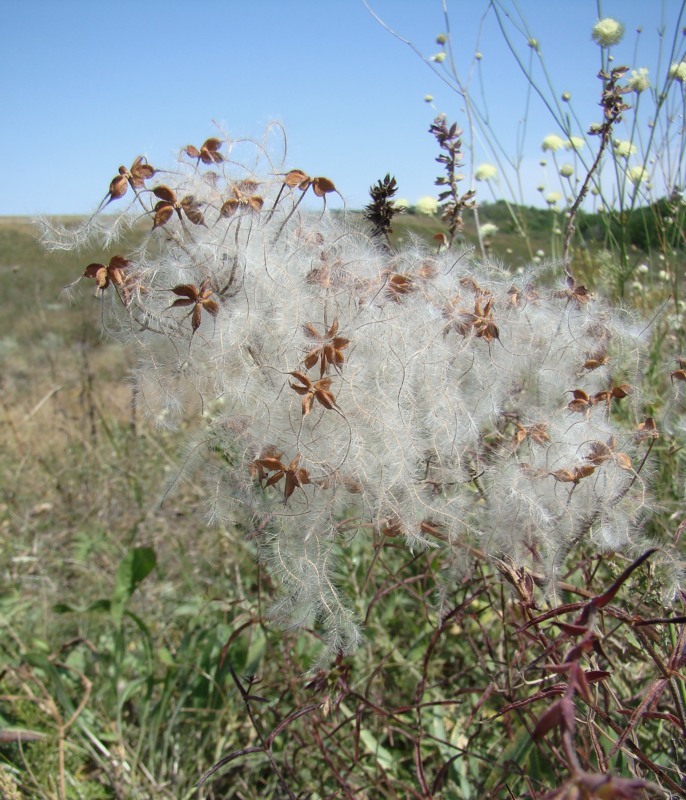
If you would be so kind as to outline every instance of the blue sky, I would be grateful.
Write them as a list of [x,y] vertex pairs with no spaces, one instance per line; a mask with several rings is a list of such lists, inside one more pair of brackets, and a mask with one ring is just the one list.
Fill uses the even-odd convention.
[[[412,201],[434,192],[436,146],[426,129],[439,111],[463,127],[468,126],[463,101],[434,72],[407,46],[381,27],[359,0],[197,0],[4,0],[2,7],[5,36],[0,54],[2,120],[0,128],[0,215],[89,213],[99,204],[120,164],[129,165],[138,154],[145,154],[154,166],[170,166],[181,147],[216,134],[215,121],[233,136],[260,136],[270,120],[282,122],[288,135],[288,166],[333,179],[351,208],[366,204],[368,186],[390,171],[399,180],[399,195]],[[518,6],[539,46],[557,97],[568,90],[581,124],[598,120],[600,48],[590,40],[591,27],[598,17],[612,16],[625,24],[626,37],[615,50],[615,64],[649,68],[651,78],[656,74],[659,52],[657,30],[663,18],[670,36],[681,11],[681,0],[573,0],[520,0]],[[477,49],[484,54],[470,92],[479,104],[487,103],[491,125],[513,154],[526,116],[521,168],[527,201],[536,201],[535,186],[542,181],[540,142],[545,135],[560,132],[540,102],[527,107],[524,83],[485,0],[447,0],[452,27],[452,48],[460,73],[467,77]],[[427,56],[441,51],[434,39],[446,30],[440,0],[368,0],[377,14]],[[474,142],[473,164],[494,160],[484,143]],[[521,52],[528,57],[525,34],[512,30]],[[516,8],[510,0],[499,0],[503,10]],[[664,75],[669,65],[663,52],[660,68]]]

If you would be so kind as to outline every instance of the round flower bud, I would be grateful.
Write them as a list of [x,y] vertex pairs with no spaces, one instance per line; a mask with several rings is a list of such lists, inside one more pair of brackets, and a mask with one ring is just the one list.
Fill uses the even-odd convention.
[[592,30],[592,39],[602,47],[609,47],[620,42],[624,34],[624,25],[613,18],[608,17],[596,22]]

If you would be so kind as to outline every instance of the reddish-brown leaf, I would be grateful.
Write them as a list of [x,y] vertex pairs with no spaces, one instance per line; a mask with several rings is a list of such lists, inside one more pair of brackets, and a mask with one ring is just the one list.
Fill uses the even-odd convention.
[[208,312],[211,316],[216,317],[219,311],[219,305],[215,300],[211,299],[206,299],[202,301],[202,306],[204,310]]
[[555,480],[562,482],[570,482],[576,485],[584,478],[589,476],[595,471],[595,467],[590,465],[585,465],[581,466],[577,466],[570,469],[562,469],[550,472],[549,474],[555,478]]
[[138,156],[133,163],[130,172],[129,182],[133,189],[139,189],[144,187],[144,181],[153,177],[156,173],[155,168],[148,164],[143,156]]
[[232,198],[225,201],[222,205],[220,211],[220,215],[223,217],[229,217],[233,215],[237,210],[239,206],[239,202],[237,198]]
[[222,155],[218,151],[222,145],[222,140],[213,137],[206,140],[201,146],[199,156],[203,163],[206,164],[221,163],[224,159]]
[[582,390],[577,389],[572,391],[573,397],[574,399],[568,403],[568,409],[574,412],[585,413],[590,408],[591,402],[587,393]]
[[196,303],[191,316],[191,323],[193,332],[195,332],[199,327],[201,323],[202,311],[202,306],[198,303]]
[[110,200],[118,199],[125,195],[128,185],[127,176],[120,174],[111,181],[109,189]]
[[185,284],[183,285],[178,285],[172,289],[172,292],[180,296],[188,298],[195,302],[198,297],[198,291],[197,287],[193,284]]
[[312,182],[313,190],[316,196],[323,197],[325,194],[337,191],[333,182],[327,178],[321,177],[315,177]]
[[300,170],[294,169],[287,173],[284,178],[284,184],[289,187],[293,188],[297,186],[303,190],[309,187],[311,180],[307,174]]
[[659,432],[656,426],[654,419],[651,417],[646,417],[645,421],[641,423],[637,426],[636,438],[640,441],[645,439],[656,438],[659,436]]
[[166,224],[173,215],[174,213],[174,206],[166,201],[159,201],[156,205],[154,211],[154,219],[153,230]]
[[176,205],[177,201],[177,197],[174,191],[168,187],[163,185],[161,185],[153,188],[153,194],[161,200],[173,205]]

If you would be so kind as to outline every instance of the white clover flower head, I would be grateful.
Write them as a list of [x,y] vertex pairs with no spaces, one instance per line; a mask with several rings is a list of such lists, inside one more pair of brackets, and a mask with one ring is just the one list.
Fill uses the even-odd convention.
[[416,202],[414,208],[417,213],[429,216],[433,215],[437,212],[439,204],[436,198],[432,196],[422,196]]
[[628,169],[626,173],[627,177],[632,184],[639,184],[647,181],[649,176],[647,170],[642,165],[636,165]]
[[435,40],[437,44],[443,45],[447,42],[448,38],[447,34],[443,33],[436,35],[436,40]]
[[666,281],[670,280],[671,277],[669,272],[665,270],[660,270],[658,273],[658,278],[662,281]]
[[613,18],[607,17],[595,23],[592,30],[592,39],[598,44],[603,47],[609,47],[619,43],[623,37],[624,33],[624,28],[623,24]]
[[536,256],[540,257],[538,258],[542,258],[546,255],[545,254],[544,250],[540,249],[539,248],[536,252]]
[[475,60],[479,61],[483,59],[483,55],[481,51],[476,51],[474,55]]
[[430,60],[437,63],[441,63],[445,60],[446,56],[446,52],[440,52],[435,54],[430,57]]
[[637,271],[642,274],[647,274],[649,271],[649,267],[646,263],[642,263],[637,267]]
[[555,134],[550,134],[544,138],[541,147],[543,151],[548,151],[555,152],[563,148],[566,142],[559,136]]
[[433,102],[434,98],[434,96],[430,94],[426,94],[423,99],[424,99],[424,102],[429,103]]
[[406,209],[410,207],[409,199],[405,198],[398,198],[393,201],[393,205],[399,209]]
[[612,143],[613,151],[614,155],[617,157],[627,158],[637,152],[636,146],[630,140],[624,140],[614,139]]
[[561,193],[554,191],[547,194],[545,198],[546,203],[550,206],[556,205],[562,198]]
[[596,134],[600,132],[603,126],[599,123],[595,122],[589,126],[589,133],[594,134]]
[[643,290],[643,286],[640,281],[636,280],[634,281],[633,281],[631,285],[632,289],[639,292]]
[[682,84],[686,82],[686,61],[682,61],[680,62],[672,64],[669,69],[669,77],[674,79],[678,81]]
[[571,98],[571,93],[567,91],[566,91],[562,93],[561,98],[563,102],[570,102]]
[[478,181],[488,181],[496,178],[498,170],[496,166],[489,163],[482,163],[477,168],[475,172],[475,179]]
[[565,148],[569,150],[574,150],[579,151],[585,146],[585,142],[583,138],[578,136],[571,136],[565,143]]
[[568,163],[565,163],[560,166],[559,173],[562,177],[569,178],[574,174],[574,166]]
[[479,232],[482,238],[489,238],[495,235],[498,231],[498,226],[492,223],[485,223],[479,226]]
[[535,265],[537,265],[541,264],[542,260],[539,256],[534,256],[532,259],[532,263]]
[[648,76],[649,71],[648,68],[643,67],[636,70],[632,70],[631,74],[627,80],[627,84],[628,88],[637,93],[640,93],[646,90],[650,87],[650,82]]

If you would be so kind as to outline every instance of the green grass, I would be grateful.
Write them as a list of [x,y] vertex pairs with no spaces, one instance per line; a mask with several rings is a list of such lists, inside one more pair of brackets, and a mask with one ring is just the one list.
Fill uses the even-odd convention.
[[[354,655],[314,674],[307,672],[321,646],[317,632],[280,632],[266,615],[276,589],[258,562],[251,522],[238,516],[230,527],[207,527],[202,486],[191,478],[166,491],[177,467],[177,448],[185,432],[156,431],[139,413],[127,375],[134,356],[100,334],[100,305],[86,281],[71,304],[60,293],[93,260],[107,260],[109,254],[49,255],[42,251],[27,220],[0,220],[2,439],[0,455],[0,797],[95,798],[432,797],[458,798],[540,797],[566,779],[557,732],[534,742],[530,732],[559,694],[544,691],[565,682],[547,667],[563,661],[575,640],[550,619],[535,621],[550,602],[573,603],[605,590],[627,564],[625,559],[590,557],[579,551],[555,600],[538,589],[530,596],[513,572],[509,582],[477,551],[465,551],[452,576],[442,573],[435,552],[410,554],[391,539],[364,530],[340,550],[340,577],[366,624],[365,645]],[[576,700],[578,753],[588,767],[629,775],[629,766],[678,794],[683,774],[678,705],[684,703],[683,630],[666,624],[633,629],[631,617],[663,617],[658,580],[647,564],[630,575],[610,605],[597,612],[598,645],[586,666],[609,674],[592,687],[591,702]],[[655,525],[671,536],[680,518],[669,519],[682,488],[682,455],[666,442],[655,470],[667,502]],[[618,754],[607,761],[612,742],[630,725],[643,693],[661,681],[670,662],[675,670],[656,703],[657,714],[644,717]],[[503,226],[492,252],[505,258],[518,241],[497,209],[483,206],[480,219]],[[395,224],[396,236],[433,235],[437,221],[409,215]],[[546,249],[547,234],[537,212],[531,212],[532,247]],[[234,754],[200,789],[195,783],[217,760]],[[669,380],[656,366],[668,342],[653,357],[654,379]],[[441,621],[434,606],[443,590],[446,615]],[[198,420],[190,411],[185,425],[191,429]],[[559,618],[571,622],[578,608]],[[655,415],[663,406],[656,391]],[[471,222],[464,235],[474,241]]]

